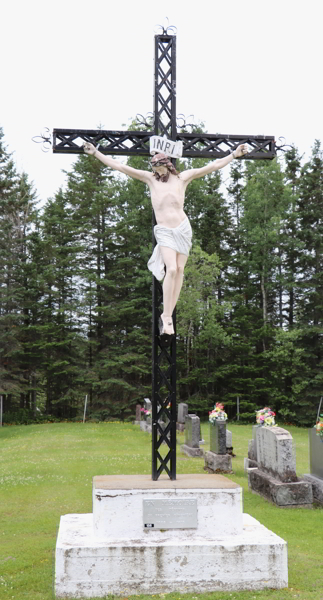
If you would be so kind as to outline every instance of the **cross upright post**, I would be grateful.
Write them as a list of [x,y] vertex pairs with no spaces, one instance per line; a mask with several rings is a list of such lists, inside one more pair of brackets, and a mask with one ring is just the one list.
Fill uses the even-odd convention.
[[[183,141],[183,158],[203,157],[214,160],[228,155],[240,144],[248,144],[251,149],[245,159],[273,159],[276,154],[275,136],[226,135],[178,131],[176,115],[176,35],[170,34],[166,28],[155,37],[155,73],[153,127],[149,130],[139,131],[60,129],[53,129],[53,153],[83,153],[83,142],[90,142],[104,154],[119,155],[150,155],[149,140],[152,135],[162,135],[174,141]],[[173,315],[175,333],[169,346],[164,344],[159,334],[158,324],[163,297],[161,284],[153,277],[152,348],[152,479],[156,481],[164,471],[170,479],[176,479],[176,309]],[[163,443],[167,446],[163,454],[161,449]],[[153,213],[153,228],[156,223]],[[153,246],[156,244],[153,231]]]
[[[164,469],[171,480],[176,479],[176,335],[172,336],[170,345],[168,347],[163,344],[159,333],[158,325],[163,296],[161,283],[153,276],[152,337],[153,360],[152,370],[152,479],[157,480]],[[177,132],[176,123],[176,36],[168,35],[165,29],[162,34],[155,36],[155,74],[154,97],[154,129],[155,135],[164,135],[169,139],[176,141]],[[167,448],[165,458],[161,454],[161,448],[163,441]],[[176,307],[173,314],[173,322],[176,333]],[[161,422],[162,417],[166,417],[166,425]],[[153,228],[156,223],[155,217],[153,212]],[[153,247],[156,242],[153,234]],[[173,164],[176,165],[176,160],[172,159]]]

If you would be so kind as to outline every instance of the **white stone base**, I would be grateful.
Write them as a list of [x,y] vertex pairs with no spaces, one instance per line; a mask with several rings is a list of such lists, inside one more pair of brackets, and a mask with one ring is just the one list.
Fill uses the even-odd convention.
[[153,542],[143,533],[140,539],[119,542],[100,540],[93,534],[93,514],[84,515],[66,515],[61,518],[56,550],[56,597],[90,598],[95,597],[103,597],[109,594],[119,595],[168,593],[176,591],[183,593],[194,592],[257,590],[268,588],[283,588],[288,586],[287,559],[287,543],[248,515],[244,515],[244,525],[242,533],[234,536],[221,536],[218,540],[188,537],[185,531],[179,529],[177,538],[171,537],[165,532],[163,541]]

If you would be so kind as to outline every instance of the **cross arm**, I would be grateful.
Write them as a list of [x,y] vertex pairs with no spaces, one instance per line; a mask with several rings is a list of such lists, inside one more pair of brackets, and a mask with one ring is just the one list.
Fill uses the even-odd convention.
[[213,160],[225,157],[241,144],[247,144],[251,147],[251,151],[243,159],[273,159],[276,155],[275,136],[268,136],[260,135],[256,136],[248,135],[231,135],[219,134],[197,133],[177,133],[177,140],[183,141],[183,158],[190,158],[198,157],[205,158],[209,158]]
[[153,132],[147,131],[85,130],[81,129],[53,129],[53,152],[57,153],[76,154],[83,153],[83,146],[84,142],[89,142],[98,148],[98,150],[104,154],[123,155],[149,155],[149,138],[153,135]]
[[[149,155],[149,138],[154,135],[154,131],[85,130],[77,129],[53,129],[53,152],[73,154],[83,153],[82,147],[84,142],[90,142],[104,154],[123,155],[127,156],[136,155]],[[246,143],[252,148],[251,152],[244,158],[251,159],[273,159],[276,155],[275,140],[274,136],[229,135],[201,133],[177,133],[176,140],[183,141],[183,158],[201,157],[213,160],[225,157],[240,144]]]

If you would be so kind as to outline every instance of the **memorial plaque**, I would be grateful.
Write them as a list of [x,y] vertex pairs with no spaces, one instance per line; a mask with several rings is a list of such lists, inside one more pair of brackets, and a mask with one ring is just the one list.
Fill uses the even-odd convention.
[[197,499],[193,498],[189,499],[185,498],[171,498],[167,499],[143,499],[143,522],[144,528],[164,529],[191,528],[197,528]]

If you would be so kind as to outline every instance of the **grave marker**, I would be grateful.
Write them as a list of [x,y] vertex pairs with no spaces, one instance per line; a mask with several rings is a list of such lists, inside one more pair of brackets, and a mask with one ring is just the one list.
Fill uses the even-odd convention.
[[290,433],[282,428],[278,427],[269,427],[264,426],[256,428],[256,435],[258,468],[253,468],[247,469],[248,473],[248,484],[250,489],[279,506],[300,507],[311,507],[313,498],[311,485],[305,481],[298,479],[296,472],[296,461],[292,437]]
[[323,437],[317,434],[315,426],[309,430],[309,446],[310,468],[310,474],[306,474],[303,476],[304,480],[309,482],[312,486],[314,501],[323,506]]
[[189,456],[194,457],[203,456],[203,451],[199,448],[200,436],[200,419],[194,414],[188,414],[185,419],[185,443],[181,447],[181,451]]
[[227,454],[227,445],[226,424],[226,420],[217,420],[212,423],[210,421],[210,451],[205,452],[205,466],[213,472],[230,473],[232,472],[232,459],[231,455]]

